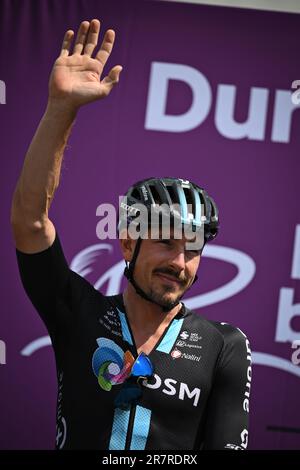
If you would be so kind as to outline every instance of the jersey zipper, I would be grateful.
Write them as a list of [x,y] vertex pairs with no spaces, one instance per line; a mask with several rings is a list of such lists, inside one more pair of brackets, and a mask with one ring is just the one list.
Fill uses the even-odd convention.
[[136,412],[136,405],[132,406],[131,405],[130,412],[129,420],[128,429],[125,446],[125,450],[130,450],[131,441],[133,432],[134,421]]

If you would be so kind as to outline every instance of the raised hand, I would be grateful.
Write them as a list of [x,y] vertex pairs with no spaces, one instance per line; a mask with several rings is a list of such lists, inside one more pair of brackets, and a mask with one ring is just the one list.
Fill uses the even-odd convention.
[[94,19],[89,23],[87,20],[82,22],[78,30],[72,54],[70,54],[71,46],[74,35],[74,31],[68,30],[65,34],[60,55],[55,62],[50,76],[49,85],[49,101],[61,102],[72,109],[76,109],[85,104],[106,97],[118,81],[122,68],[120,65],[114,66],[105,77],[101,80],[103,69],[112,51],[115,38],[115,32],[110,29],[106,31],[100,48],[93,59],[92,55],[98,43],[98,38],[100,30],[100,20]]

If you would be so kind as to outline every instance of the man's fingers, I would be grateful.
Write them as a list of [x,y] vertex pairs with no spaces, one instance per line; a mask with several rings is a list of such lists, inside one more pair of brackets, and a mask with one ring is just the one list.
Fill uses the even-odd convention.
[[65,34],[62,45],[60,56],[68,56],[70,51],[71,44],[74,36],[74,31],[70,30],[68,30]]
[[109,92],[115,84],[119,82],[119,80],[120,74],[123,68],[119,65],[117,65],[112,68],[109,73],[101,82],[102,85],[105,85],[108,91]]
[[84,49],[84,54],[91,56],[98,42],[98,38],[100,30],[101,25],[99,20],[95,19],[93,19],[90,24],[88,36],[86,42]]
[[79,29],[77,33],[76,39],[73,52],[79,54],[81,54],[83,50],[86,40],[87,34],[89,30],[90,23],[87,21],[83,21],[80,25]]
[[102,64],[103,68],[112,50],[115,38],[115,34],[114,30],[107,30],[106,32],[100,48],[95,57],[95,59],[99,61]]
[[108,76],[111,81],[115,83],[119,81],[119,77],[123,69],[123,67],[119,65],[117,65],[112,68],[109,73]]

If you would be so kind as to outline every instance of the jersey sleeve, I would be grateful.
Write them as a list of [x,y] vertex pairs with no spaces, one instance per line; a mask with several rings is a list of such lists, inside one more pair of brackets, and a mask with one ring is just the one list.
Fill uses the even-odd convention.
[[52,339],[58,330],[62,333],[70,328],[76,314],[76,308],[79,304],[84,291],[88,282],[70,269],[64,255],[57,231],[55,239],[52,245],[45,250],[32,254],[27,254],[16,249],[17,261],[21,279],[24,288],[31,302],[39,314],[45,324]]
[[206,422],[204,436],[204,449],[222,449],[243,450],[247,449],[248,441],[249,403],[251,380],[251,353],[249,341],[245,335],[238,329],[234,328],[229,325],[221,325],[224,329],[224,345],[216,368],[214,381],[211,393],[208,401]]

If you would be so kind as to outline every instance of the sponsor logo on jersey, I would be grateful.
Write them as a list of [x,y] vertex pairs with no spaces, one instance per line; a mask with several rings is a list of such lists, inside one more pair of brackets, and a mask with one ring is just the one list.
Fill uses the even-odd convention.
[[249,430],[245,429],[241,432],[240,438],[241,436],[241,447],[244,449],[246,449],[248,444],[248,431]]
[[202,356],[192,355],[185,353],[183,353],[181,357],[184,359],[185,359],[198,362],[200,361]]
[[247,380],[245,386],[244,398],[243,403],[243,408],[248,414],[249,412],[249,403],[251,384],[252,375],[252,371],[251,362],[252,364],[251,357],[251,351],[249,341],[246,337],[245,341],[247,354],[248,367],[247,368]]
[[159,390],[166,395],[170,396],[174,396],[180,400],[192,400],[194,408],[198,406],[201,392],[201,389],[196,387],[190,390],[188,384],[180,382],[171,378],[167,378],[163,380],[155,373],[153,377],[147,382],[143,382],[143,385],[147,388],[155,390]]
[[180,338],[184,339],[182,340],[187,340],[189,336],[190,335],[186,332],[188,331],[184,331],[180,334]]
[[128,371],[131,369],[133,356],[129,350],[124,353],[122,349],[117,344],[111,340],[103,337],[97,339],[98,347],[94,353],[92,359],[92,365],[93,371],[98,380],[98,383],[102,390],[109,391],[111,390],[113,385],[117,385],[123,383],[128,376]]
[[235,450],[244,450],[244,448],[240,446],[233,444],[227,443],[224,448],[226,449]]
[[57,408],[56,431],[56,447],[61,450],[64,446],[66,441],[67,431],[67,424],[65,419],[63,415],[62,414],[62,409],[63,387],[63,379],[64,373],[61,371],[58,375],[58,393]]
[[186,331],[184,331],[179,335],[182,340],[188,340],[192,342],[197,342],[201,340],[203,338],[197,333],[190,333]]
[[181,347],[185,347],[190,349],[193,348],[198,349],[202,349],[202,346],[200,345],[195,344],[191,344],[181,340],[180,340],[176,342],[176,346]]
[[180,358],[198,362],[201,360],[201,356],[193,355],[185,353],[175,348],[171,353],[171,357],[174,359],[178,359]]
[[202,346],[196,343],[200,341],[203,338],[198,333],[194,332],[189,332],[185,330],[180,333],[179,338],[176,342],[175,348],[170,355],[175,359],[180,358],[198,362],[201,360],[201,355],[194,354],[190,354],[181,350],[178,350],[178,348],[185,349],[189,349],[189,353],[192,349],[194,353],[195,349],[196,350],[202,349]]
[[108,330],[108,331],[117,336],[122,337],[120,322],[119,318],[116,314],[116,313],[113,309],[106,311],[106,312],[103,316],[99,317],[99,323]]
[[182,354],[181,351],[180,351],[176,349],[174,349],[171,353],[171,357],[174,359],[176,359],[180,357],[181,357]]
[[193,342],[196,342],[202,339],[202,337],[197,334],[199,333],[191,333],[190,336],[189,340]]

